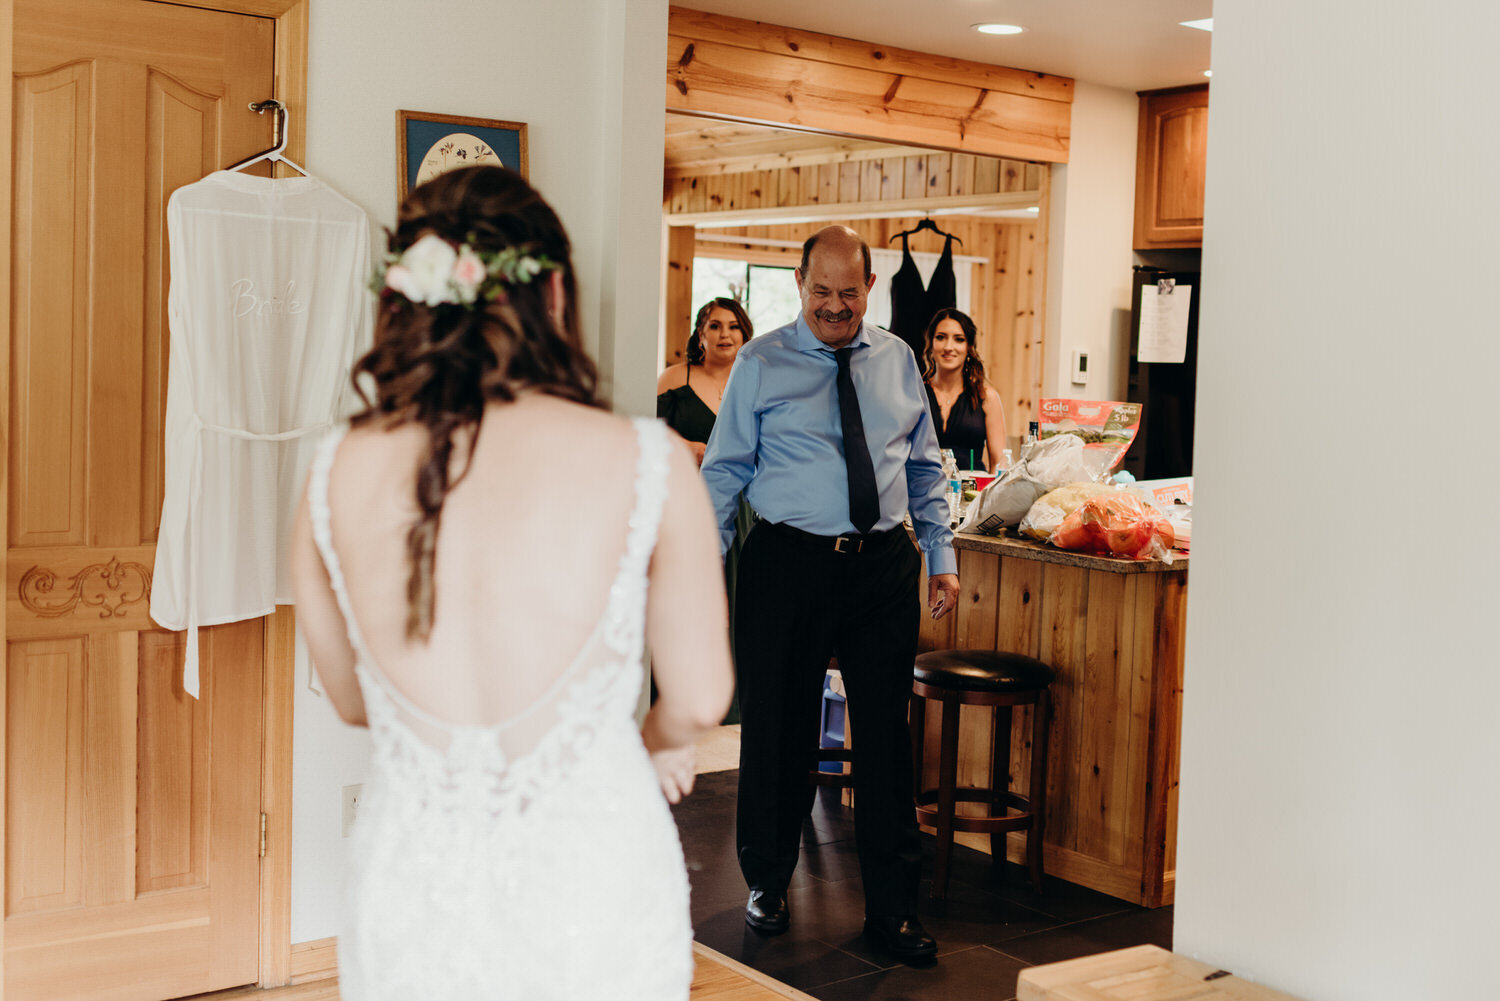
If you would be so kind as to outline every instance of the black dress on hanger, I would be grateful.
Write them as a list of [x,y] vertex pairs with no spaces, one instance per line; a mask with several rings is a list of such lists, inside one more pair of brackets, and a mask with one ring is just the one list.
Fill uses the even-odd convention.
[[920,362],[924,351],[923,335],[933,315],[939,310],[956,306],[956,282],[952,257],[953,236],[946,233],[943,251],[929,283],[925,287],[916,264],[909,251],[907,234],[901,234],[903,261],[890,283],[891,307],[891,321],[890,330],[909,345]]

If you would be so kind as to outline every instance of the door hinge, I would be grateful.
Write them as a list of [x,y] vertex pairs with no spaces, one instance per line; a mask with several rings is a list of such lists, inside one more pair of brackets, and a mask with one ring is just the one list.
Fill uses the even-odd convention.
[[259,857],[264,858],[267,852],[268,826],[268,816],[263,811],[260,815],[259,826]]

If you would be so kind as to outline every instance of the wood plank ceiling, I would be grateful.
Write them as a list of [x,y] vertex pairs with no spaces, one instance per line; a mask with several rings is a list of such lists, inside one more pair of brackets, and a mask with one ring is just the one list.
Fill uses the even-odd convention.
[[814,164],[854,162],[929,152],[922,149],[790,129],[723,121],[689,115],[667,114],[665,135],[665,175],[667,179],[775,169]]

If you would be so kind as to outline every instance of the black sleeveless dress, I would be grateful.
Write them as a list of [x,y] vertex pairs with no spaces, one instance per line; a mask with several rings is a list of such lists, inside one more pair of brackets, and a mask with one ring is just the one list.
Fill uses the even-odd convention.
[[924,351],[924,332],[933,315],[941,308],[956,307],[956,281],[952,256],[952,236],[946,238],[943,251],[929,283],[924,287],[918,268],[909,251],[907,236],[902,236],[903,261],[890,283],[891,305],[891,321],[890,330],[909,345],[920,362]]
[[715,423],[716,415],[686,382],[681,386],[667,391],[657,396],[657,417],[688,441],[706,443],[711,435]]
[[929,406],[940,449],[952,449],[960,469],[991,469],[995,456],[985,460],[986,435],[985,415],[982,408],[973,408],[967,391],[961,394],[950,409],[946,425],[942,418],[940,405],[930,384],[926,386]]
[[[706,443],[711,435],[717,416],[690,386],[691,370],[689,365],[683,385],[659,394],[657,398],[657,417],[688,441]],[[725,555],[725,585],[728,602],[731,643],[733,635],[735,585],[738,559],[743,543],[757,517],[741,494],[736,514],[736,536],[729,550]],[[732,724],[741,722],[737,692],[723,723]]]

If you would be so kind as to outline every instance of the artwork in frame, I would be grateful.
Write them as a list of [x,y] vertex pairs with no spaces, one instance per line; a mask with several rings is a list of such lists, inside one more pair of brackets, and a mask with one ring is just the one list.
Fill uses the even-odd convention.
[[398,200],[402,202],[415,187],[449,170],[471,165],[502,165],[527,177],[527,126],[523,123],[472,117],[397,110],[398,169]]

